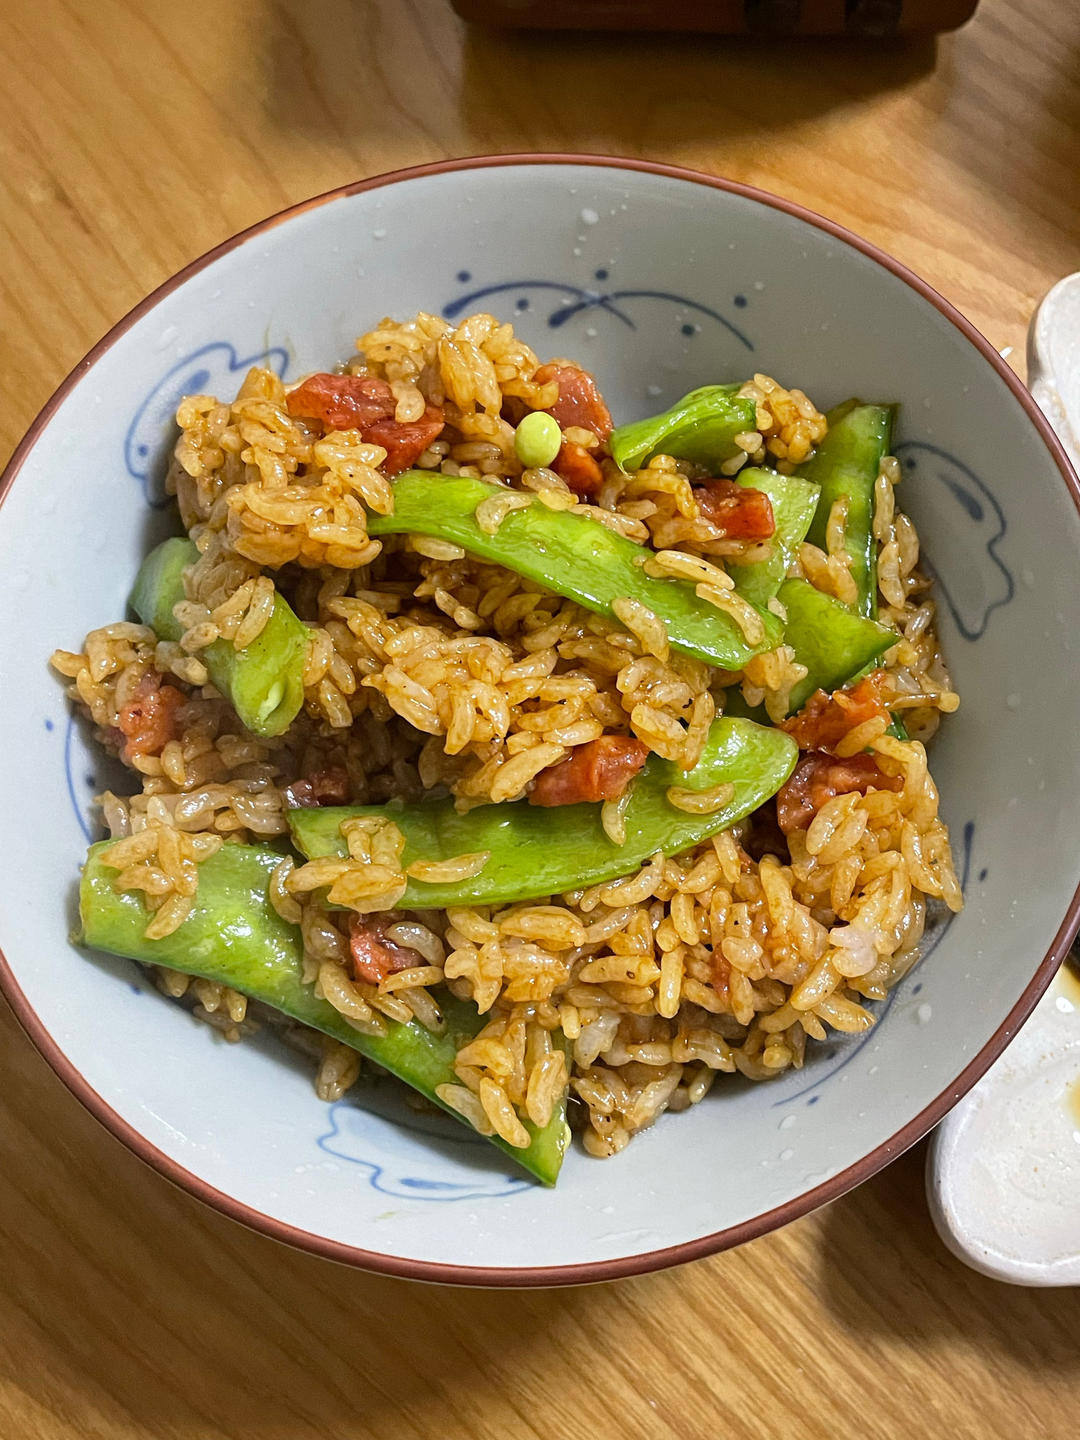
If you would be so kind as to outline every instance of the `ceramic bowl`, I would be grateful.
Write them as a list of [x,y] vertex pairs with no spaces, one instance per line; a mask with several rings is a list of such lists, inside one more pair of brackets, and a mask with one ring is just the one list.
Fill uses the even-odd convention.
[[[1080,977],[1078,949],[1073,947],[1073,967],[1063,966],[1016,1040],[937,1129],[928,1153],[927,1194],[935,1223],[948,1248],[973,1267],[997,1279],[1029,1286],[1080,1285]],[[1028,378],[1033,396],[1054,427],[1075,467],[1080,461],[1080,272],[1059,280],[1036,309],[1028,333]]]
[[[48,404],[14,457],[1,488],[0,747],[10,776],[34,778],[35,805],[4,806],[0,906],[3,989],[29,1034],[72,1091],[127,1145],[193,1194],[249,1225],[325,1256],[416,1278],[507,1285],[570,1283],[642,1272],[703,1255],[772,1229],[855,1186],[928,1130],[997,1057],[1047,985],[1077,923],[1080,680],[1071,650],[1080,634],[1078,483],[1043,417],[999,355],[926,284],[861,240],[785,201],[713,178],[640,162],[531,155],[446,163],[363,182],[297,207],[227,242],[157,290],[98,345]],[[382,314],[407,315],[421,308],[454,317],[483,307],[511,320],[542,355],[572,355],[596,371],[618,418],[655,411],[697,384],[766,370],[828,405],[852,394],[899,400],[903,496],[938,575],[942,638],[963,700],[932,756],[968,901],[964,912],[932,936],[922,962],[881,1007],[872,1033],[819,1045],[804,1069],[761,1087],[725,1081],[692,1113],[666,1118],[607,1163],[572,1152],[554,1192],[526,1183],[497,1153],[451,1124],[421,1122],[383,1085],[328,1107],[314,1097],[309,1071],[267,1038],[233,1047],[156,993],[134,965],[70,948],[74,888],[103,772],[45,659],[121,613],[139,559],[166,524],[161,487],[177,398],[188,391],[231,392],[253,361],[292,377],[350,354],[355,336]]]

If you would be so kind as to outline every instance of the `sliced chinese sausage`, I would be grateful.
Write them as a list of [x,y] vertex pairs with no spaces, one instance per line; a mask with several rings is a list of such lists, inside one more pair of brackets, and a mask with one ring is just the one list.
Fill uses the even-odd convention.
[[764,491],[742,486],[730,479],[716,478],[695,486],[693,491],[701,516],[719,531],[725,538],[755,540],[769,539],[776,529],[772,503]]
[[572,492],[582,498],[592,497],[599,493],[604,479],[600,465],[585,447],[575,443],[564,441],[551,467],[566,483]]
[[415,949],[397,944],[386,935],[387,921],[382,917],[363,916],[355,914],[350,917],[350,954],[353,974],[356,979],[377,986],[390,975],[406,969],[422,966],[426,963],[421,955]]
[[441,431],[445,423],[441,407],[426,404],[424,416],[414,421],[400,422],[395,419],[396,401],[391,387],[385,380],[372,376],[339,375],[320,373],[309,377],[286,396],[286,407],[291,415],[319,420],[327,430],[359,429],[364,440],[385,449],[386,457],[381,467],[388,476],[410,468]]
[[607,735],[574,748],[568,757],[540,773],[529,796],[530,803],[537,806],[550,807],[587,802],[597,803],[619,798],[631,779],[643,768],[649,753],[647,746],[639,740],[630,737]]
[[302,779],[293,782],[285,788],[286,801],[290,808],[302,807],[309,808],[331,805],[344,805],[348,800],[350,789],[348,773],[342,767],[328,767]]
[[410,422],[399,422],[391,418],[379,418],[363,429],[364,439],[385,448],[387,455],[380,468],[388,475],[392,476],[410,468],[439,435],[444,427],[443,411],[438,407],[428,404],[422,419]]
[[784,722],[782,727],[793,736],[801,750],[832,750],[847,734],[870,719],[883,719],[888,723],[889,713],[881,694],[885,676],[884,671],[875,671],[852,687],[835,690],[830,694],[820,689],[814,692],[800,711]]
[[899,791],[903,784],[902,777],[885,775],[871,755],[860,754],[840,760],[825,751],[812,751],[803,755],[791,777],[776,795],[777,818],[780,829],[785,835],[806,828],[817,813],[828,801],[838,795],[857,792],[864,794],[871,789]]
[[532,379],[538,384],[558,383],[559,397],[547,410],[564,430],[571,426],[591,430],[602,443],[607,441],[613,429],[612,417],[593,376],[580,367],[562,364],[545,364],[538,369]]
[[175,686],[161,683],[160,677],[149,671],[138,682],[133,697],[118,713],[117,727],[124,738],[120,756],[129,764],[137,756],[160,755],[166,744],[178,737],[177,712],[187,699]]
[[364,429],[380,418],[393,417],[396,403],[391,387],[386,381],[373,376],[340,375],[327,373],[318,373],[308,377],[286,396],[286,407],[290,415],[319,420],[329,430]]

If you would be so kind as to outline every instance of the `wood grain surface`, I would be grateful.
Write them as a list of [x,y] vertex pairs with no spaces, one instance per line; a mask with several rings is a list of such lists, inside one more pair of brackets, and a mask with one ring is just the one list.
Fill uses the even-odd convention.
[[[234,231],[299,198],[380,170],[467,152],[551,149],[607,151],[687,163],[774,189],[854,228],[923,273],[1021,366],[1026,322],[1040,294],[1080,262],[1080,7],[1060,0],[985,0],[974,23],[953,36],[883,49],[665,37],[526,36],[469,30],[438,0],[7,0],[0,7],[0,337],[0,450],[5,456],[55,385],[105,329],[176,268]],[[942,1250],[926,1215],[920,1147],[831,1208],[734,1252],[675,1272],[589,1289],[542,1293],[458,1292],[363,1275],[289,1251],[199,1207],[124,1152],[67,1094],[3,1010],[0,1016],[0,1440],[339,1440],[823,1440],[828,1437],[1054,1440],[1077,1435],[1080,1400],[1080,1292],[1013,1290],[972,1274]]]

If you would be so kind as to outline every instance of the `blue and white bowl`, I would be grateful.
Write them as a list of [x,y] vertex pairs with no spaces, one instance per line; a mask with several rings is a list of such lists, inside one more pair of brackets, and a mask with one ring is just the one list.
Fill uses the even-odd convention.
[[[874,248],[788,202],[702,175],[639,162],[532,155],[452,162],[364,181],[285,212],[220,246],[150,296],[97,346],[46,406],[0,481],[0,754],[33,795],[0,810],[0,984],[32,1039],[77,1097],[133,1150],[203,1200],[269,1234],[339,1260],[423,1279],[514,1285],[566,1283],[631,1274],[700,1256],[765,1232],[856,1185],[926,1132],[998,1056],[1046,986],[1077,924],[1080,682],[1071,647],[1080,643],[1080,493],[1075,475],[1029,396],[995,351],[930,288]],[[534,1187],[462,1128],[418,1118],[385,1083],[329,1108],[315,1098],[309,1071],[269,1036],[232,1047],[157,994],[135,965],[71,948],[75,885],[103,772],[46,664],[51,650],[120,615],[139,560],[166,524],[160,482],[173,438],[172,411],[184,391],[231,392],[254,361],[292,377],[351,354],[355,336],[385,313],[405,316],[421,308],[454,316],[482,307],[510,319],[541,354],[571,354],[596,371],[617,417],[653,412],[697,384],[765,370],[829,405],[853,393],[901,401],[902,503],[916,521],[938,578],[943,641],[964,704],[934,747],[933,760],[968,902],[884,1006],[870,1035],[815,1046],[805,1069],[761,1087],[726,1080],[693,1112],[665,1118],[611,1162],[570,1154],[556,1191]]]

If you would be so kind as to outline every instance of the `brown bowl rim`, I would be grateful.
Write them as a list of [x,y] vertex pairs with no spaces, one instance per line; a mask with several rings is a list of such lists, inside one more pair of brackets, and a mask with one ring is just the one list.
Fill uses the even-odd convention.
[[[765,1234],[807,1214],[867,1180],[931,1130],[997,1059],[1031,1012],[1061,964],[1080,925],[1080,892],[1077,888],[1051,946],[1002,1024],[950,1085],[892,1137],[827,1181],[771,1210],[730,1227],[680,1244],[614,1259],[545,1267],[456,1265],[383,1254],[316,1235],[269,1216],[208,1184],[162,1151],[112,1109],[62,1051],[32,1007],[0,949],[0,988],[23,1029],[50,1067],[96,1119],[141,1160],[204,1203],[253,1230],[326,1259],[393,1276],[438,1283],[517,1288],[584,1284],[643,1274],[714,1254]],[[109,330],[64,379],[31,424],[0,477],[0,507],[37,440],[75,384],[128,329],[173,290],[225,254],[287,220],[338,199],[414,179],[478,169],[533,165],[570,165],[607,168],[663,176],[735,194],[801,220],[864,255],[901,280],[943,314],[982,355],[1012,392],[1045,444],[1079,513],[1080,482],[1051,426],[1024,385],[992,344],[948,301],[920,277],[872,243],[802,205],[747,184],[664,163],[611,155],[544,152],[461,157],[395,170],[335,188],[280,211],[223,241],[163,282]]]

